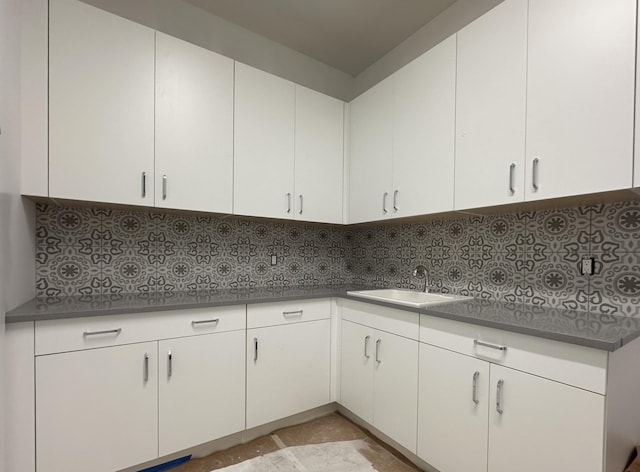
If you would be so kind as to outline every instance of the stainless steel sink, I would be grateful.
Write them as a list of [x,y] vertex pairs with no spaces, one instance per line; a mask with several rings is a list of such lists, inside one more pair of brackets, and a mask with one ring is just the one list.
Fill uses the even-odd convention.
[[346,294],[358,297],[406,306],[417,308],[422,308],[435,305],[471,300],[474,297],[448,294],[427,293],[409,290],[393,289],[381,289],[377,290],[349,291]]

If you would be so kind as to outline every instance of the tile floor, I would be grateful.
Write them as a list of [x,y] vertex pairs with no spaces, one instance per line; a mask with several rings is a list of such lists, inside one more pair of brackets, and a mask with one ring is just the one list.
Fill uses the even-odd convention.
[[204,458],[194,459],[178,467],[171,469],[171,472],[208,472],[220,469],[280,450],[284,447],[300,446],[314,444],[319,444],[342,441],[363,441],[369,447],[360,450],[374,469],[379,472],[413,472],[421,470],[410,463],[396,451],[371,436],[366,432],[339,414],[334,413],[303,424],[278,430],[270,435],[259,438],[250,442],[217,452]]

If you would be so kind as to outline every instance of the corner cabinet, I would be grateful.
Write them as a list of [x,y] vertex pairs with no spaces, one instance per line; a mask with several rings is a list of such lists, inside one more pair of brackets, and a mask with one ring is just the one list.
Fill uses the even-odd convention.
[[453,35],[351,102],[350,200],[350,224],[453,210],[455,106],[455,73],[456,39]]
[[235,88],[235,111],[234,214],[331,223],[342,223],[343,153],[343,139],[344,103],[247,65],[236,63]]
[[155,207],[226,213],[232,213],[233,181],[233,113],[234,61],[228,58],[156,31],[155,162]]
[[296,302],[256,304],[247,306],[247,368],[246,427],[251,428],[330,403],[330,374],[331,304],[329,299]]
[[114,471],[141,463],[243,430],[245,426],[244,394],[245,390],[244,343],[245,323],[245,306],[216,309],[200,309],[130,316],[124,315],[37,322],[35,327],[36,413],[36,462],[38,471]]
[[340,404],[410,451],[416,453],[416,436],[418,352],[418,314],[410,312],[385,308],[369,304],[342,299],[341,380]]
[[56,198],[149,206],[154,204],[154,53],[155,31],[76,0],[54,0],[50,2],[49,41],[49,197]]

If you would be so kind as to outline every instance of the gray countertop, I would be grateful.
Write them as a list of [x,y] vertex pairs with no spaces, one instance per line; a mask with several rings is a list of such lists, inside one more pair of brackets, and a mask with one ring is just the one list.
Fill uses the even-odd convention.
[[595,348],[610,351],[618,349],[640,335],[640,319],[619,316],[477,299],[469,301],[434,306],[426,309],[415,309],[387,303],[373,302],[347,295],[346,291],[367,289],[361,286],[326,286],[314,288],[304,287],[267,288],[236,290],[173,292],[150,294],[128,294],[34,299],[6,314],[5,322],[10,323],[158,311],[283,301],[313,298],[340,297],[417,312],[428,315]]

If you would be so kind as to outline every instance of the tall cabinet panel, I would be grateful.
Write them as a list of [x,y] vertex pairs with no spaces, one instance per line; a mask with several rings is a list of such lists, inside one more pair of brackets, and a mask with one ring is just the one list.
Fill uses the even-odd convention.
[[393,135],[393,181],[390,212],[392,217],[401,217],[449,211],[453,209],[454,177],[455,84],[456,78],[456,38],[454,34],[394,74]]
[[295,138],[295,218],[300,220],[339,224],[342,223],[343,167],[344,102],[301,86],[296,85]]
[[350,224],[384,219],[390,210],[390,203],[393,141],[392,134],[393,84],[391,76],[358,97],[351,102],[351,137],[350,166],[350,211],[349,218]]
[[49,68],[49,193],[50,197],[153,206],[154,132],[154,48],[155,34],[153,30],[75,0],[52,0],[50,5]]
[[295,85],[291,82],[243,64],[236,62],[235,71],[234,195],[234,213],[242,215],[281,218],[293,218],[294,190],[292,184],[294,180],[294,134],[295,112]]
[[524,200],[526,89],[527,53],[527,0],[506,0],[457,33],[456,136],[455,167],[455,209],[465,209],[516,202]]
[[157,207],[228,213],[232,213],[233,177],[233,97],[234,65],[233,60],[159,32],[156,37],[156,72],[155,203]]
[[526,172],[526,200],[534,200],[627,188],[632,185],[636,0],[529,0],[529,7]]

